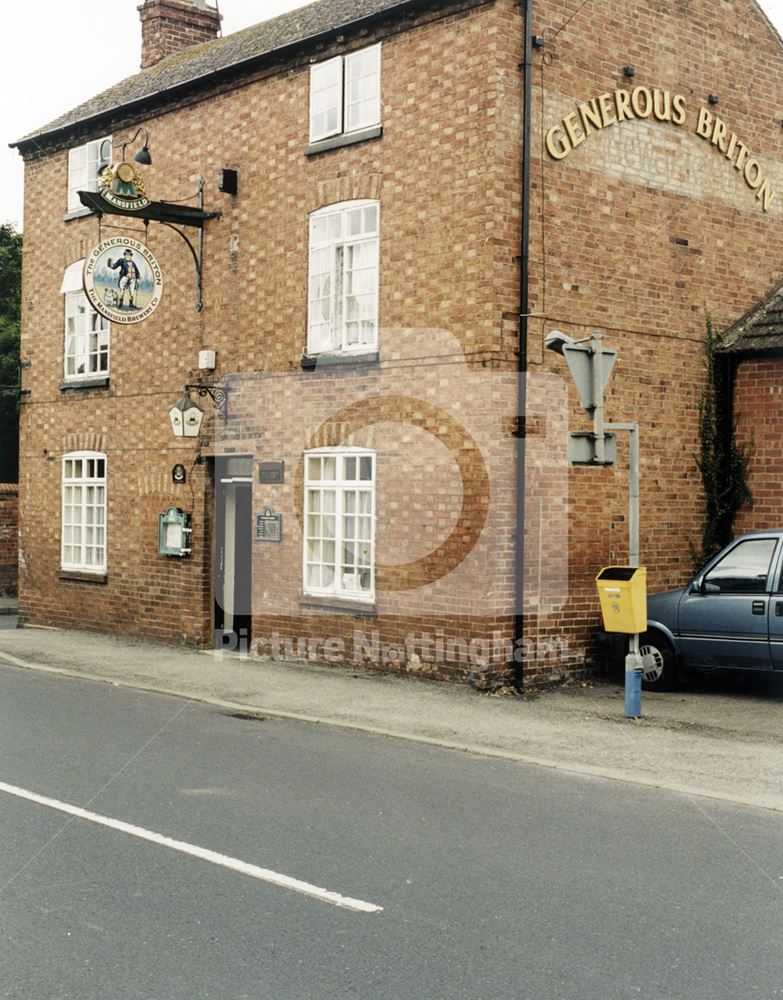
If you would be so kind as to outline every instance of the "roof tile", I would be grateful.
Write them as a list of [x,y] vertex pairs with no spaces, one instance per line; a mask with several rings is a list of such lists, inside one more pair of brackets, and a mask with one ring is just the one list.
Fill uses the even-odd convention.
[[783,283],[774,289],[727,330],[721,336],[721,351],[736,354],[754,351],[777,350],[783,347]]

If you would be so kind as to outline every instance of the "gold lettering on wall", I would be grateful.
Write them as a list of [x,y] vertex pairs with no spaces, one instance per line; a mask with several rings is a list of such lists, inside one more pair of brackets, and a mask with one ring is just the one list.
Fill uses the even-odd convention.
[[[660,122],[670,122],[677,126],[684,126],[687,119],[686,102],[683,96],[663,89],[640,86],[631,91],[619,89],[611,93],[604,93],[580,105],[547,131],[545,142],[548,153],[554,160],[563,160],[591,135],[613,125],[628,120],[653,118]],[[706,141],[723,155],[742,176],[766,213],[777,196],[760,163],[720,118],[703,106],[698,109],[695,125],[695,134]]]

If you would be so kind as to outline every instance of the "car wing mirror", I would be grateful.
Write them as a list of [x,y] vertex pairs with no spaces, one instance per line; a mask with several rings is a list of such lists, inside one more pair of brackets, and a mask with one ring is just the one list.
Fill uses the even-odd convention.
[[721,593],[721,588],[716,584],[708,582],[704,582],[702,585],[702,593],[707,594],[717,594]]

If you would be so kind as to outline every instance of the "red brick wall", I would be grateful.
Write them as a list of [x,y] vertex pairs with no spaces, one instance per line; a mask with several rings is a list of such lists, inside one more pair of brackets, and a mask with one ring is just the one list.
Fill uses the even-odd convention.
[[5,593],[17,594],[18,561],[18,490],[16,484],[0,484],[0,594]]
[[[155,164],[144,172],[151,198],[180,198],[195,189],[199,174],[207,178],[206,207],[224,212],[205,229],[204,312],[196,313],[192,261],[180,238],[160,226],[150,226],[150,244],[167,275],[163,301],[153,317],[136,328],[113,328],[110,388],[61,391],[63,302],[52,259],[64,268],[98,240],[94,217],[63,223],[66,149],[27,162],[25,286],[26,314],[22,351],[33,362],[25,375],[32,394],[23,406],[22,536],[25,561],[21,600],[27,620],[205,641],[211,632],[211,463],[195,465],[184,488],[170,483],[173,463],[192,467],[197,444],[173,440],[167,414],[186,381],[196,381],[199,348],[218,351],[217,377],[231,377],[230,421],[216,424],[208,399],[201,447],[206,456],[230,450],[260,459],[284,458],[289,474],[283,489],[254,487],[253,512],[272,502],[284,515],[284,541],[280,548],[254,543],[255,635],[332,635],[352,647],[355,629],[379,629],[384,650],[404,641],[408,633],[459,636],[461,642],[509,635],[512,589],[513,450],[507,404],[496,383],[513,361],[507,325],[517,299],[519,206],[503,205],[519,174],[519,106],[502,111],[509,73],[519,78],[520,23],[514,10],[469,2],[407,22],[407,29],[363,34],[362,42],[383,41],[383,138],[308,158],[309,52],[284,72],[147,121]],[[371,430],[385,469],[378,482],[380,560],[405,565],[435,550],[444,567],[452,564],[448,546],[464,546],[470,559],[447,578],[432,580],[425,595],[380,588],[374,619],[302,610],[300,509],[293,476],[310,435],[356,395],[413,397],[445,412],[423,428],[391,402],[376,413],[380,426]],[[381,206],[380,363],[357,375],[303,373],[299,362],[305,348],[308,214],[323,206],[355,198],[378,198]],[[94,448],[108,455],[108,574],[104,583],[60,579],[60,456],[78,448]],[[457,466],[461,450],[475,447],[459,428],[481,440],[484,464],[492,473],[492,494],[465,512],[465,537],[472,538],[474,516],[485,520],[489,530],[479,545],[456,538],[447,542],[462,509],[463,489]],[[156,556],[156,514],[174,503],[194,513],[193,558],[182,562]],[[233,199],[217,192],[217,173],[227,165],[239,170],[239,195]],[[455,654],[451,664],[426,666],[427,672],[466,675],[467,665]],[[457,421],[452,455],[437,437],[445,419]],[[261,392],[242,373],[268,376]],[[318,52],[321,59],[348,48],[347,42]],[[441,54],[436,73],[429,66],[434,52]]]
[[734,408],[737,424],[737,438],[749,448],[751,455],[749,484],[753,495],[752,506],[740,512],[735,522],[736,534],[746,531],[779,528],[783,523],[783,387],[781,383],[782,362],[780,358],[745,359],[739,363],[735,379]]
[[[717,148],[695,134],[701,106],[716,114],[747,144],[775,185],[781,176],[780,124],[774,120],[775,94],[783,78],[783,54],[779,38],[753,3],[739,3],[732,19],[712,0],[678,4],[615,2],[576,9],[573,3],[552,0],[534,5],[533,34],[545,36],[544,49],[534,51],[532,261],[530,357],[534,370],[565,372],[564,360],[543,350],[543,338],[553,327],[577,338],[603,327],[607,345],[618,348],[619,359],[606,394],[606,418],[615,421],[639,420],[641,452],[641,560],[647,567],[651,592],[684,584],[691,570],[690,542],[698,544],[704,502],[695,459],[698,453],[698,400],[703,378],[702,349],[707,311],[719,329],[727,327],[780,281],[782,188],[767,213],[736,169]],[[541,617],[539,635],[568,639],[570,664],[582,663],[591,628],[599,619],[593,579],[600,566],[627,559],[627,436],[621,433],[618,463],[614,470],[576,469],[567,473],[569,566],[566,608]],[[563,160],[553,160],[542,146],[546,131],[590,98],[641,85],[684,96],[686,124],[636,119],[595,131]],[[541,560],[528,559],[530,612],[535,613],[538,568],[559,545],[552,535],[543,538]],[[569,425],[575,429],[591,429],[567,376],[571,406]],[[637,68],[630,81],[622,73],[628,63]],[[719,105],[708,105],[708,94],[719,95]]]

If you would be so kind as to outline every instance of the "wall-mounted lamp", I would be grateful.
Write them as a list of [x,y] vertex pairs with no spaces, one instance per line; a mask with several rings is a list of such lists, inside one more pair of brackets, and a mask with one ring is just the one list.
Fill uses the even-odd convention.
[[158,545],[158,552],[162,555],[182,558],[191,554],[191,541],[192,537],[191,516],[178,508],[171,507],[166,512],[159,514]]
[[708,94],[708,103],[711,105],[715,105],[719,104],[719,96],[714,94]]
[[531,35],[531,42],[533,47],[539,49],[544,47],[545,41],[544,36],[538,35]]
[[120,144],[122,151],[122,160],[125,161],[125,153],[126,147],[134,142],[143,131],[144,134],[144,143],[141,150],[133,157],[135,161],[144,165],[152,165],[152,159],[148,147],[149,139],[148,130],[144,127],[139,127],[136,131],[132,138]]
[[190,398],[187,386],[182,397],[169,411],[169,415],[173,433],[175,437],[198,437],[203,416],[203,410]]
[[627,78],[633,78],[636,74],[636,67],[633,65],[626,65],[623,69],[623,75]]

